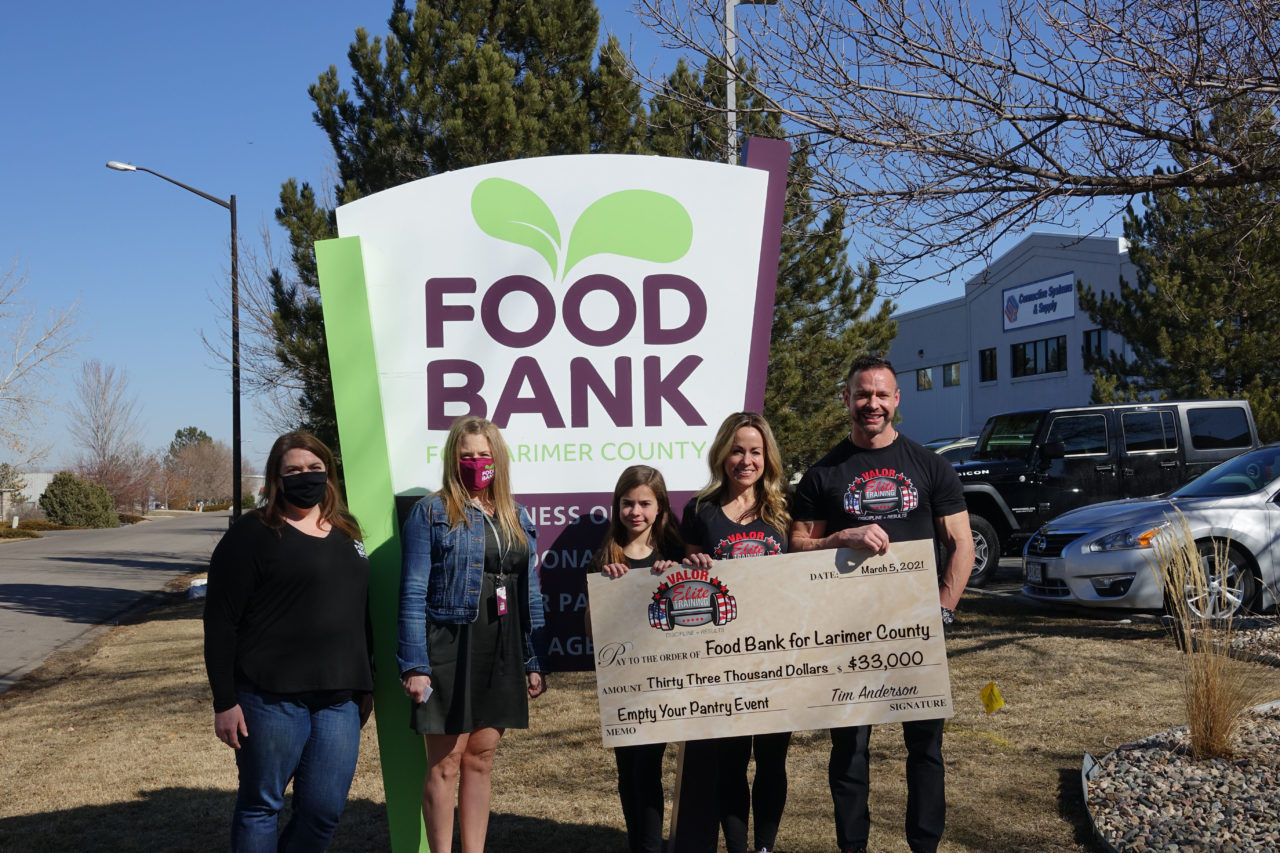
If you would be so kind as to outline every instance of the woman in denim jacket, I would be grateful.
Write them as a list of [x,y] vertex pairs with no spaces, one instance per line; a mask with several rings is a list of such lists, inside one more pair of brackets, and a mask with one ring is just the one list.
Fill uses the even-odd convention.
[[527,513],[511,497],[508,449],[496,425],[482,418],[465,415],[454,422],[444,445],[442,489],[414,506],[402,532],[403,562],[400,591],[398,663],[405,691],[413,701],[411,727],[425,736],[428,766],[423,795],[423,812],[430,849],[438,853],[451,850],[455,796],[463,851],[479,853],[484,847],[490,807],[490,770],[503,730],[528,727],[528,699],[544,693],[543,662],[547,656],[542,599],[535,563],[536,532]]

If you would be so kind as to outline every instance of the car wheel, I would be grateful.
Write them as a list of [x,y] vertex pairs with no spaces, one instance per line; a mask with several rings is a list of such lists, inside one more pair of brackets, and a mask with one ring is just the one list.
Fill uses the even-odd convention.
[[1221,551],[1222,543],[1207,540],[1197,543],[1206,575],[1206,590],[1197,590],[1189,584],[1184,591],[1189,610],[1195,617],[1210,619],[1226,619],[1245,614],[1254,608],[1258,592],[1258,582],[1244,553],[1235,544],[1226,549],[1225,560],[1219,560],[1217,553]]
[[974,566],[968,581],[968,587],[982,587],[991,581],[997,570],[1001,553],[999,539],[993,526],[983,517],[970,514],[970,523],[974,544]]

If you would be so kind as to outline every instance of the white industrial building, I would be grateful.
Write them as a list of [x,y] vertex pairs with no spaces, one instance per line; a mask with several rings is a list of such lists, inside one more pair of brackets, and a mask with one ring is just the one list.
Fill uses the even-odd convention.
[[1084,368],[1084,349],[1124,351],[1124,342],[1098,329],[1078,305],[1075,285],[1080,281],[1099,292],[1118,293],[1120,279],[1135,282],[1125,240],[1119,238],[1031,234],[966,283],[963,297],[895,315],[897,334],[888,355],[898,373],[904,432],[917,440],[976,434],[991,414],[1022,409],[1089,403],[1093,378]]

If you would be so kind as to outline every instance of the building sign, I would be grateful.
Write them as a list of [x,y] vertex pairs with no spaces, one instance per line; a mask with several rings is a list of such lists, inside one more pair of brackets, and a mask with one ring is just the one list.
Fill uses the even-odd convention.
[[1075,317],[1075,273],[1066,273],[1055,277],[1010,288],[1004,290],[1002,302],[1003,328],[1005,332]]
[[746,148],[745,167],[647,156],[594,155],[536,158],[475,167],[394,187],[337,209],[339,239],[316,243],[317,261],[349,504],[361,522],[371,560],[379,735],[394,849],[417,849],[421,782],[421,740],[413,738],[394,660],[400,555],[397,508],[439,487],[442,447],[452,419],[467,413],[488,417],[501,428],[512,453],[512,487],[538,527],[537,561],[547,609],[552,669],[591,667],[593,650],[581,627],[586,601],[584,568],[606,529],[612,489],[623,467],[642,462],[662,470],[676,504],[707,480],[705,454],[719,423],[729,412],[762,409],[789,153],[785,141],[756,139]]

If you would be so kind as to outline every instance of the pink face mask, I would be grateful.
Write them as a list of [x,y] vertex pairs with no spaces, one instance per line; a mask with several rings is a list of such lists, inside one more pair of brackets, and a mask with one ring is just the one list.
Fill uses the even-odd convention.
[[490,484],[494,477],[495,469],[492,458],[476,457],[474,458],[463,458],[459,460],[459,474],[462,485],[469,491],[474,492],[480,491]]

